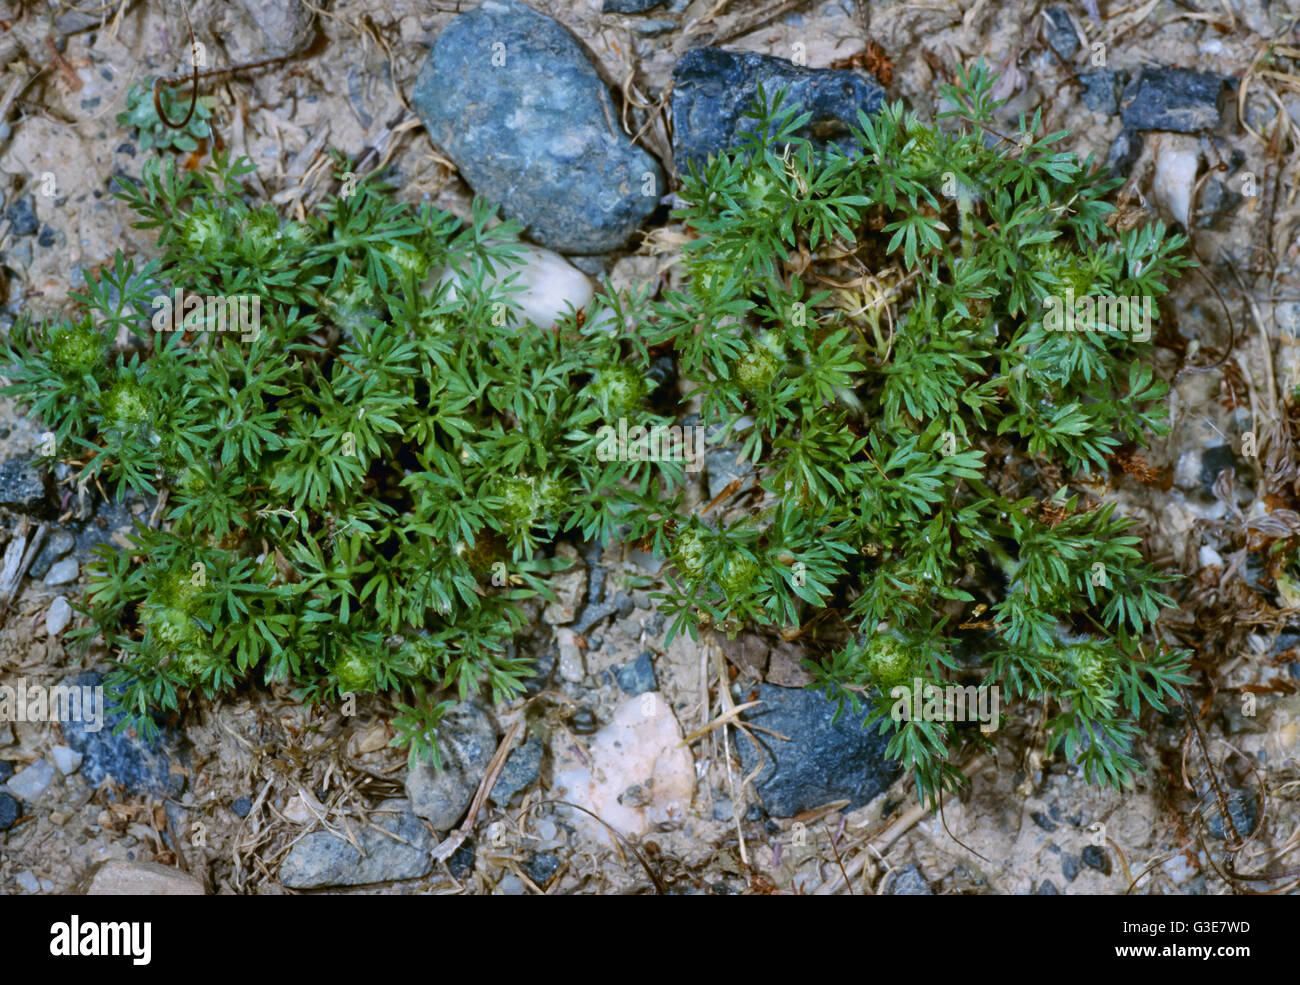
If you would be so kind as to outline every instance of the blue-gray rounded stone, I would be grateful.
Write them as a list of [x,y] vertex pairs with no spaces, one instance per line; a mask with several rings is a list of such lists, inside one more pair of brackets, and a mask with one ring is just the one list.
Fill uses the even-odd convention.
[[666,186],[658,163],[624,134],[608,91],[578,41],[558,22],[515,0],[485,0],[477,9],[457,17],[439,36],[417,80],[411,101],[434,140],[454,163],[475,193],[500,205],[505,216],[520,222],[537,243],[566,254],[595,254],[622,247],[657,206]]

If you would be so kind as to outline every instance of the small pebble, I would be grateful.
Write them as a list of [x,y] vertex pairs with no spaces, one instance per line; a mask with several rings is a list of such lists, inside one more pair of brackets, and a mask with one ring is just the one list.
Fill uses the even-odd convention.
[[1111,863],[1105,850],[1097,846],[1089,845],[1082,850],[1082,860],[1084,864],[1106,875],[1110,875],[1112,870]]
[[8,793],[0,791],[0,831],[7,831],[14,825],[22,814],[22,805],[18,800]]
[[42,759],[18,772],[7,784],[9,792],[25,802],[37,801],[48,789],[55,777],[54,767],[46,760]]
[[558,858],[555,854],[548,852],[534,854],[525,868],[528,875],[538,886],[543,887],[557,872],[560,863]]
[[65,558],[52,565],[45,577],[44,582],[45,586],[52,587],[67,584],[77,580],[79,573],[79,566],[76,560],[71,558]]
[[1061,857],[1062,871],[1067,881],[1072,881],[1078,876],[1080,869],[1078,856],[1066,854]]
[[513,874],[509,874],[500,880],[499,887],[502,895],[521,896],[526,894],[525,888],[521,880]]
[[28,893],[32,894],[39,893],[41,888],[40,883],[36,876],[29,870],[18,873],[15,877],[15,881],[21,889]]
[[83,759],[82,754],[66,746],[54,746],[51,752],[52,757],[59,772],[66,776],[75,773],[79,768]]
[[243,818],[247,817],[251,810],[251,799],[246,796],[242,796],[233,800],[230,805],[231,809],[238,817]]
[[474,871],[476,856],[475,847],[473,839],[466,839],[447,860],[448,869],[453,877],[458,880],[464,880]]
[[649,651],[643,651],[636,660],[619,669],[615,675],[619,687],[628,695],[635,696],[656,690],[658,685]]
[[533,826],[533,831],[542,843],[553,841],[559,831],[554,823],[546,819],[542,819],[535,822]]
[[1031,818],[1039,827],[1048,832],[1053,832],[1057,830],[1057,825],[1050,820],[1047,816],[1040,812],[1035,811],[1031,813]]
[[51,603],[46,614],[45,625],[48,636],[56,637],[63,633],[72,620],[73,612],[71,605],[65,597],[59,595]]
[[569,727],[576,735],[590,735],[597,731],[599,724],[594,713],[588,707],[582,707],[577,710],[569,720]]

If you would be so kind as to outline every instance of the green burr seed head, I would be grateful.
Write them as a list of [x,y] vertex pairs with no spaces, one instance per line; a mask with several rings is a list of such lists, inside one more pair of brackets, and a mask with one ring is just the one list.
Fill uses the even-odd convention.
[[50,356],[53,363],[61,372],[77,376],[84,375],[103,363],[105,352],[104,339],[87,319],[76,325],[71,325],[55,329],[50,340]]
[[152,421],[154,412],[147,391],[138,381],[130,377],[125,377],[118,380],[108,391],[103,398],[102,413],[109,427],[127,430],[137,428]]
[[890,634],[879,634],[868,642],[865,653],[866,666],[873,681],[882,693],[887,693],[895,686],[910,683],[916,674],[916,665],[910,650],[903,641]]

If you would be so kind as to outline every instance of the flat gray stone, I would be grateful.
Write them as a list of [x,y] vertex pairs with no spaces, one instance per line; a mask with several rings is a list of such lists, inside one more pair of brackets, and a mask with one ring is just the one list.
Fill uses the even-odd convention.
[[76,545],[75,536],[68,530],[60,529],[51,532],[44,541],[28,572],[32,578],[43,578],[52,564],[72,551]]
[[886,889],[886,895],[935,895],[916,864],[909,864],[895,872],[890,879]]
[[9,792],[20,801],[33,802],[41,798],[55,780],[55,768],[48,760],[41,759],[15,774],[6,785]]
[[601,12],[608,13],[633,14],[644,13],[662,5],[666,0],[604,0]]
[[437,740],[443,768],[437,771],[431,764],[421,763],[407,773],[406,790],[414,814],[429,820],[438,831],[448,831],[459,821],[468,807],[495,752],[497,732],[485,710],[471,703],[461,703],[443,716],[438,729]]
[[58,770],[64,775],[71,775],[79,769],[83,758],[81,754],[67,746],[59,745],[52,748],[51,755]]
[[541,742],[535,737],[530,737],[523,745],[513,750],[508,757],[497,780],[492,789],[490,799],[494,805],[505,806],[519,793],[533,784],[539,777],[543,756],[543,748]]
[[1121,98],[1121,118],[1126,129],[1157,130],[1191,133],[1218,127],[1231,79],[1220,75],[1173,68],[1145,68],[1126,86]]
[[14,456],[0,463],[0,506],[18,513],[39,517],[49,516],[52,512],[46,493],[45,474],[24,456]]
[[[427,875],[433,867],[432,851],[436,843],[427,826],[409,812],[393,813],[380,812],[371,819],[382,831],[350,821],[352,831],[365,854],[359,853],[351,842],[325,831],[312,832],[294,845],[280,867],[279,880],[285,887],[296,889],[313,889],[331,886],[351,886],[417,878]],[[389,835],[398,835],[402,842]]]
[[314,37],[314,13],[302,0],[238,0],[239,4],[262,32],[269,55],[285,55],[292,54],[306,47]]
[[49,587],[55,587],[75,582],[79,575],[79,564],[74,558],[65,558],[53,564],[49,569],[44,579],[44,584]]

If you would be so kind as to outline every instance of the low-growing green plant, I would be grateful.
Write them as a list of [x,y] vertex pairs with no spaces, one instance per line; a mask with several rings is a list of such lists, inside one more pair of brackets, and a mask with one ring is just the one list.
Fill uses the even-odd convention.
[[178,94],[168,86],[158,86],[158,102],[166,119],[176,123],[185,120],[184,126],[170,126],[160,117],[154,101],[154,80],[148,80],[129,88],[126,95],[126,109],[117,115],[116,120],[120,126],[137,128],[138,144],[141,150],[160,149],[165,150],[194,151],[199,147],[199,142],[211,137],[211,100],[204,98],[196,99],[193,112],[189,113],[189,99]]
[[[139,528],[129,550],[102,548],[85,600],[92,621],[79,638],[101,633],[121,666],[113,681],[138,724],[148,728],[147,711],[175,709],[189,691],[215,694],[250,675],[297,686],[306,700],[330,700],[344,693],[450,686],[463,698],[484,690],[498,700],[519,692],[528,667],[508,646],[525,621],[519,602],[545,590],[545,576],[559,566],[536,548],[565,530],[609,538],[638,494],[601,495],[625,476],[622,463],[600,463],[593,451],[602,411],[590,392],[600,368],[618,366],[625,350],[648,357],[635,332],[618,339],[570,315],[561,332],[521,331],[511,312],[510,290],[483,286],[517,248],[515,226],[489,227],[490,211],[479,202],[469,226],[438,210],[397,204],[371,181],[327,203],[304,223],[287,220],[246,200],[238,180],[253,169],[219,158],[203,173],[187,173],[167,158],[148,161],[141,181],[120,191],[158,235],[159,258],[139,267],[120,255],[77,295],[72,317],[16,324],[5,350],[10,387],[52,428],[61,457],[79,465],[78,482],[98,482],[116,494],[167,495],[158,525]],[[260,322],[255,331],[216,332],[201,308],[185,312],[185,331],[157,331],[155,324],[178,285],[190,299],[258,297]],[[442,706],[416,702],[397,723],[402,740],[428,759]],[[456,301],[436,274],[456,271]],[[609,317],[636,323],[615,300]]]
[[950,720],[918,721],[895,712],[894,687],[927,687],[963,677],[1050,709],[1050,745],[1079,758],[1089,779],[1128,784],[1139,764],[1131,748],[1139,714],[1175,698],[1188,655],[1142,641],[1163,605],[1165,576],[1143,560],[1128,521],[1071,483],[1083,473],[1108,471],[1111,455],[1163,431],[1165,386],[1151,370],[1151,331],[1057,331],[1050,317],[1066,299],[1119,297],[1156,300],[1183,265],[1182,240],[1157,224],[1117,233],[1104,197],[1118,182],[1053,146],[1064,133],[1036,137],[1042,121],[1021,119],[1016,137],[999,132],[989,75],[981,64],[947,90],[947,125],[927,126],[898,104],[861,120],[853,152],[818,148],[797,135],[811,118],[777,102],[758,113],[753,135],[738,149],[711,159],[685,183],[681,216],[697,236],[686,248],[687,282],[665,298],[656,343],[672,345],[709,421],[730,431],[754,466],[759,488],[751,508],[710,526],[692,518],[663,543],[678,563],[664,605],[675,616],[674,629],[759,623],[799,632],[826,608],[843,643],[810,665],[827,695],[871,704],[871,720],[892,733],[888,751],[913,770],[922,796],[963,782],[952,757],[954,743],[983,736]]
[[[672,560],[662,601],[675,633],[769,625],[810,640],[818,685],[857,708],[864,698],[924,796],[962,782],[953,752],[970,732],[949,721],[893,721],[891,687],[970,675],[1052,710],[1051,741],[1080,758],[1090,778],[1127,783],[1138,764],[1131,747],[1143,707],[1163,708],[1182,681],[1184,656],[1150,642],[1166,579],[1143,560],[1126,521],[1071,481],[1161,427],[1163,386],[1149,367],[1149,337],[1047,331],[1043,299],[1063,294],[1159,297],[1184,261],[1159,225],[1118,234],[1107,225],[1109,182],[1022,121],[1023,140],[997,133],[988,74],[979,67],[948,93],[951,126],[927,126],[897,105],[860,122],[855,153],[820,149],[797,135],[809,116],[764,100],[752,137],[685,180],[680,216],[692,232],[679,285],[658,301],[608,290],[546,331],[520,323],[496,274],[514,256],[518,230],[477,201],[469,224],[431,207],[398,204],[371,180],[298,222],[250,201],[239,180],[253,168],[221,158],[199,174],[154,159],[120,192],[158,236],[159,257],[140,267],[120,255],[87,285],[70,317],[16,326],[4,350],[10,386],[56,434],[60,456],[79,467],[78,480],[165,498],[157,525],[140,525],[129,550],[102,549],[87,595],[83,643],[100,633],[120,664],[114,680],[135,720],[252,677],[294,685],[309,702],[361,691],[399,692],[398,740],[416,757],[435,758],[438,721],[449,706],[429,690],[517,695],[529,670],[508,644],[524,624],[523,600],[546,591],[548,543],[560,536],[642,543]],[[706,509],[688,510],[683,461],[603,460],[601,428],[670,426],[685,410],[654,367],[669,352],[704,421],[738,442],[758,481],[752,492],[731,487]],[[254,333],[211,332],[211,311],[186,314],[188,331],[157,332],[152,310],[176,288],[195,298],[257,297],[262,321]]]

